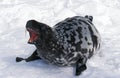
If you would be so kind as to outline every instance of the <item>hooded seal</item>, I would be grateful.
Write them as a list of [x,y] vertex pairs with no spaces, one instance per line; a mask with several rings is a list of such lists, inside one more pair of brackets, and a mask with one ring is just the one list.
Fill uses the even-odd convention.
[[75,16],[70,18],[66,18],[66,19],[56,24],[55,26],[51,27],[43,23],[38,22],[35,20],[29,20],[26,25],[26,28],[30,35],[30,39],[28,41],[29,44],[34,44],[36,47],[37,48],[30,57],[26,58],[26,59],[19,57],[16,58],[16,61],[19,62],[23,60],[24,60],[27,62],[39,59],[42,59],[47,62],[51,64],[57,65],[60,66],[65,66],[76,65],[76,75],[80,75],[82,71],[83,71],[87,68],[86,65],[87,59],[88,59],[93,56],[96,51],[100,48],[100,35],[98,31],[95,27],[92,22],[93,18],[94,17],[90,16],[86,15],[85,17],[79,16]]

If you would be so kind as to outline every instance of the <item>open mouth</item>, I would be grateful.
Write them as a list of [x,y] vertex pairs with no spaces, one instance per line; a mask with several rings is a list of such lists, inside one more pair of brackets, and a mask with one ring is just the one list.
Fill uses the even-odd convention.
[[29,33],[30,37],[28,41],[29,44],[33,44],[38,38],[39,33],[29,28],[27,28],[27,30]]

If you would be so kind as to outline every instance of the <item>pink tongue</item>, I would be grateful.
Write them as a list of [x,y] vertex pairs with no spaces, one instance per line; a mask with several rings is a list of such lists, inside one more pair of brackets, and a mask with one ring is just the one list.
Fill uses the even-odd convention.
[[29,41],[28,39],[28,43],[31,43],[35,41],[38,37],[38,35],[36,33],[32,32],[31,31],[31,35]]

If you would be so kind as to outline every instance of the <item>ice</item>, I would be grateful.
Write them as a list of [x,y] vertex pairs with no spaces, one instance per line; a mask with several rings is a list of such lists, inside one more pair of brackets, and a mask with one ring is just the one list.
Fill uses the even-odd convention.
[[[119,78],[120,76],[120,30],[120,0],[0,0],[0,52],[0,78]],[[26,62],[16,63],[15,60],[16,56],[27,57],[35,50],[35,46],[27,44],[27,41],[29,37],[28,33],[27,32],[25,36],[25,25],[28,20],[33,19],[37,20],[37,21],[45,23],[51,26],[51,27],[55,25],[58,22],[68,17],[71,17],[77,15],[83,15],[81,16],[88,15],[92,15],[93,17],[93,22],[99,31],[101,35],[102,39],[102,44],[100,52],[99,52],[92,57],[87,63],[87,70],[77,77],[73,74],[75,74],[75,67],[59,67],[51,65],[49,65],[43,61],[41,60],[36,61],[27,63]]]

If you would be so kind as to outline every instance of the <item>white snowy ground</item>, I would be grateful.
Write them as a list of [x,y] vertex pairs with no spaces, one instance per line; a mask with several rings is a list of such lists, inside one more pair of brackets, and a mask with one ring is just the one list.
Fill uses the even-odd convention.
[[[0,78],[120,78],[120,0],[0,0]],[[43,61],[38,60],[38,61],[31,62],[27,63],[26,62],[16,63],[15,60],[16,56],[27,57],[35,50],[35,47],[26,43],[29,37],[27,32],[26,36],[25,33],[25,25],[27,20],[31,19],[35,19],[41,22],[43,22],[51,26],[64,19],[67,17],[75,16],[76,15],[83,15],[81,16],[87,15],[91,15],[95,18],[93,22],[99,31],[101,35],[102,39],[102,44],[100,53],[98,53],[92,58],[87,62],[88,69],[81,75],[77,77],[74,76],[75,72],[75,67],[57,67],[50,65],[47,64]]]

